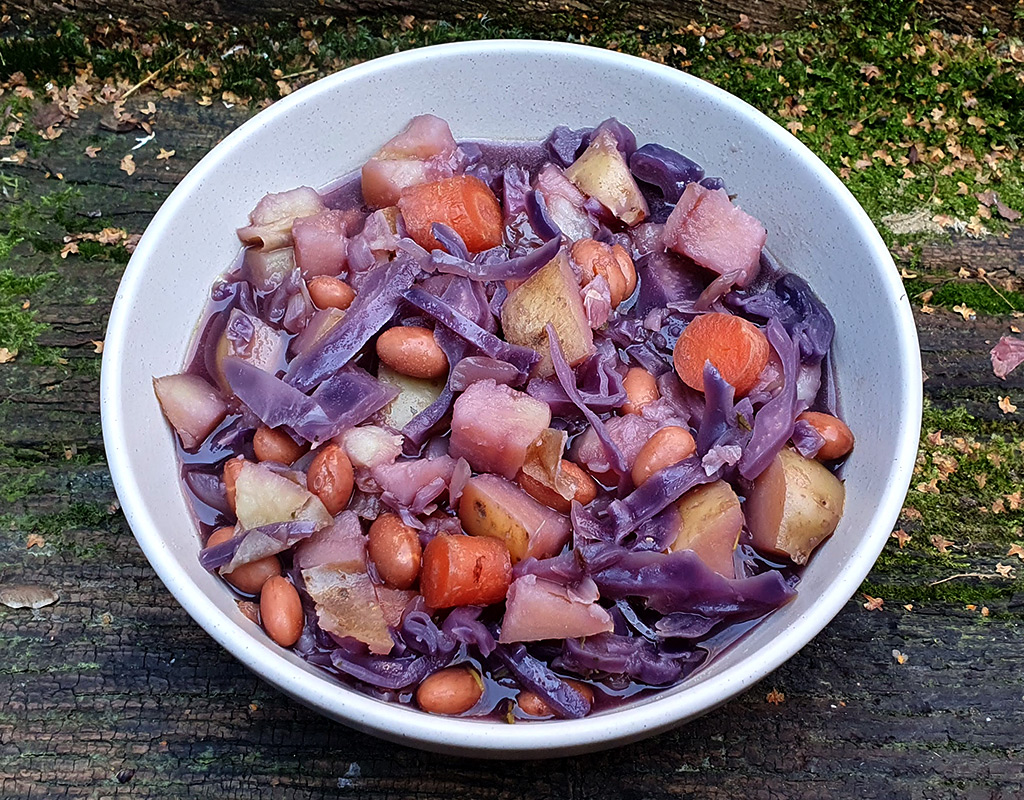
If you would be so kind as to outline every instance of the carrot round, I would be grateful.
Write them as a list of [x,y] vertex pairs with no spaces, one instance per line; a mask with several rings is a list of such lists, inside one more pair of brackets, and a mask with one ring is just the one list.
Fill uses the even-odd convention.
[[487,605],[504,600],[512,578],[510,555],[504,541],[484,536],[457,535],[439,535],[429,542],[423,552],[420,590],[428,606],[435,609],[466,605]]
[[403,192],[398,204],[410,236],[427,250],[440,249],[441,245],[432,234],[431,227],[432,223],[443,223],[459,233],[470,252],[480,252],[501,244],[503,217],[498,201],[487,185],[474,176],[457,176],[443,180],[411,187]]
[[716,367],[723,379],[734,387],[737,396],[744,396],[754,387],[769,358],[770,346],[763,332],[754,324],[739,317],[723,313],[709,313],[696,317],[680,335],[673,352],[674,366],[681,380],[687,385],[699,391],[704,391],[703,371],[706,360]]

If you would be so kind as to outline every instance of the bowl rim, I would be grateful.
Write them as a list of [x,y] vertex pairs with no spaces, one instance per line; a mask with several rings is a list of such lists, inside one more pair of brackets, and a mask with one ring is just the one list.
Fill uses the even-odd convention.
[[[840,179],[799,140],[756,109],[726,91],[682,71],[644,59],[584,45],[536,40],[482,40],[429,46],[382,57],[337,72],[300,89],[246,121],[207,153],[174,189],[152,219],[125,270],[110,313],[101,376],[101,414],[104,443],[113,484],[130,527],[152,567],[186,612],[232,655],[265,680],[302,703],[348,725],[392,741],[431,749],[494,757],[533,757],[591,751],[653,735],[704,713],[736,696],[785,662],[817,635],[847,603],[873,566],[902,507],[916,455],[921,422],[923,386],[912,377],[920,373],[920,351],[909,301],[889,252],[868,216]],[[906,369],[909,407],[903,408],[890,481],[881,496],[865,534],[812,613],[796,618],[786,633],[742,662],[684,690],[656,695],[654,699],[581,719],[514,725],[429,715],[412,708],[380,701],[335,683],[328,677],[315,677],[274,650],[259,645],[194,584],[161,539],[133,471],[128,451],[120,445],[128,420],[123,412],[124,387],[119,368],[127,332],[128,313],[140,284],[143,267],[194,188],[239,143],[267,123],[340,84],[360,81],[383,69],[447,57],[469,57],[498,52],[585,59],[603,66],[625,66],[646,71],[657,81],[679,83],[754,124],[764,135],[809,164],[819,181],[847,208],[875,262],[892,268],[880,270],[881,289],[890,301],[901,334],[894,344]]]

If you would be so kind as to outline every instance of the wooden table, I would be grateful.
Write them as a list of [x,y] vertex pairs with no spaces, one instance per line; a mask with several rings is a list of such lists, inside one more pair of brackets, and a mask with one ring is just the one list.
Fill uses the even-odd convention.
[[[280,695],[236,663],[186,615],[152,572],[120,513],[104,461],[98,407],[98,346],[126,255],[118,245],[100,245],[60,258],[60,239],[70,230],[85,230],[98,213],[132,234],[140,232],[170,190],[193,164],[250,112],[217,104],[203,108],[187,97],[169,101],[142,93],[128,107],[159,101],[158,137],[133,153],[138,172],[131,176],[117,167],[142,132],[116,134],[99,127],[100,108],[87,109],[41,156],[6,170],[18,180],[6,193],[33,210],[26,223],[32,234],[13,250],[21,271],[58,273],[30,302],[48,328],[40,343],[66,349],[67,364],[33,365],[27,354],[0,366],[0,471],[9,529],[0,541],[0,583],[32,583],[56,589],[60,602],[37,611],[0,608],[0,796],[42,798],[183,797],[552,798],[868,798],[891,800],[1008,800],[1024,797],[1024,691],[1021,629],[1024,605],[1021,580],[995,576],[997,562],[1024,572],[1024,563],[1005,554],[1014,530],[978,522],[976,493],[961,489],[950,498],[954,520],[910,513],[900,523],[913,538],[904,550],[892,539],[864,590],[885,600],[882,610],[867,611],[860,595],[800,654],[745,694],[698,722],[642,743],[594,755],[525,763],[500,763],[439,756],[393,746],[326,720]],[[1020,415],[1003,415],[996,405],[1001,395],[1024,399],[1022,374],[1001,382],[992,375],[987,349],[1015,321],[1007,315],[966,320],[947,309],[918,315],[934,438],[935,415],[943,414],[945,442],[968,435],[987,446],[992,433],[1020,443]],[[940,278],[962,263],[1024,271],[1020,228],[1008,236],[927,245],[918,272]],[[955,542],[945,556],[928,541],[937,533]],[[973,413],[958,431],[951,411],[960,406]],[[1003,467],[1020,478],[1020,448]],[[89,144],[103,148],[94,160],[82,155]],[[176,151],[172,159],[156,160],[158,147]],[[985,575],[930,584],[955,574]],[[775,689],[785,697],[776,705],[765,698]]]

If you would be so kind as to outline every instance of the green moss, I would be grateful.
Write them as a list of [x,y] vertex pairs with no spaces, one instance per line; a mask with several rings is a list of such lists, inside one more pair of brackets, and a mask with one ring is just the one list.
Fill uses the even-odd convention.
[[951,308],[958,305],[965,305],[979,313],[988,314],[1006,314],[1014,310],[1024,310],[1024,293],[1001,289],[997,290],[987,284],[957,280],[949,280],[937,284],[918,279],[905,279],[904,284],[908,294],[913,299],[920,299],[925,292],[931,291],[932,295],[928,301],[929,305]]

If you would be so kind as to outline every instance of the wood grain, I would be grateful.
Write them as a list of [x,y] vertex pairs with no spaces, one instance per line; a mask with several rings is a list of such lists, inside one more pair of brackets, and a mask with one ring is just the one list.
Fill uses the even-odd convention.
[[[67,257],[24,243],[17,249],[18,270],[59,275],[31,301],[49,328],[42,343],[66,348],[67,366],[35,366],[22,358],[0,367],[0,476],[9,530],[0,539],[0,582],[43,584],[60,592],[58,604],[37,611],[0,609],[0,797],[9,798],[215,797],[222,799],[357,797],[371,800],[451,798],[703,798],[707,800],[852,797],[891,800],[1011,800],[1024,796],[1024,711],[1020,640],[1024,597],[1019,588],[994,597],[988,618],[958,602],[917,602],[911,613],[891,599],[882,611],[867,612],[858,597],[801,653],[750,691],[702,720],[649,741],[597,755],[523,763],[486,762],[433,755],[383,743],[323,719],[277,693],[236,663],[194,624],[155,577],[120,514],[103,459],[98,416],[98,358],[91,340],[100,340],[121,269],[118,262]],[[138,233],[170,189],[202,154],[246,116],[243,110],[159,100],[158,144],[178,154],[168,161],[156,161],[154,144],[135,152],[138,171],[130,177],[116,167],[135,139],[99,130],[97,112],[89,110],[39,156],[11,170],[26,186],[23,202],[61,188],[45,174],[59,172],[80,191],[71,219],[94,212]],[[1001,382],[992,375],[986,351],[1010,321],[994,316],[970,322],[940,309],[919,317],[928,398],[939,408],[966,406],[977,415],[1000,421],[996,397],[1024,388],[1016,374]],[[903,561],[880,563],[869,580],[898,597],[949,572],[935,553],[921,549],[897,553]],[[938,249],[925,248],[923,269],[940,270],[962,258],[977,266],[996,262],[994,246],[956,240]],[[59,239],[64,224],[45,213],[39,230]],[[82,156],[86,143],[103,145],[95,161]],[[775,688],[786,696],[779,706],[764,699]],[[1019,438],[1018,426],[1000,422],[1007,436]],[[893,659],[894,648],[910,657],[902,666]],[[32,533],[45,543],[27,548]],[[926,541],[929,522],[919,523]]]
[[[318,15],[409,14],[425,19],[444,19],[460,15],[466,18],[481,15],[515,18],[527,12],[535,23],[567,14],[595,19],[614,18],[628,24],[685,25],[694,19],[733,25],[745,13],[753,30],[777,31],[793,27],[807,11],[827,11],[850,5],[842,0],[643,0],[628,3],[586,2],[579,0],[530,0],[526,2],[505,0],[456,2],[452,0],[388,0],[382,3],[369,0],[304,0],[298,3],[279,0],[147,0],[139,4],[127,0],[17,0],[12,7],[40,19],[59,19],[70,13],[82,15],[121,16],[133,19],[217,20],[248,23],[255,19],[279,19]],[[954,0],[922,0],[917,10],[919,19],[934,20],[948,31],[977,31],[984,27],[1014,30],[1012,2],[985,3],[961,3]]]

